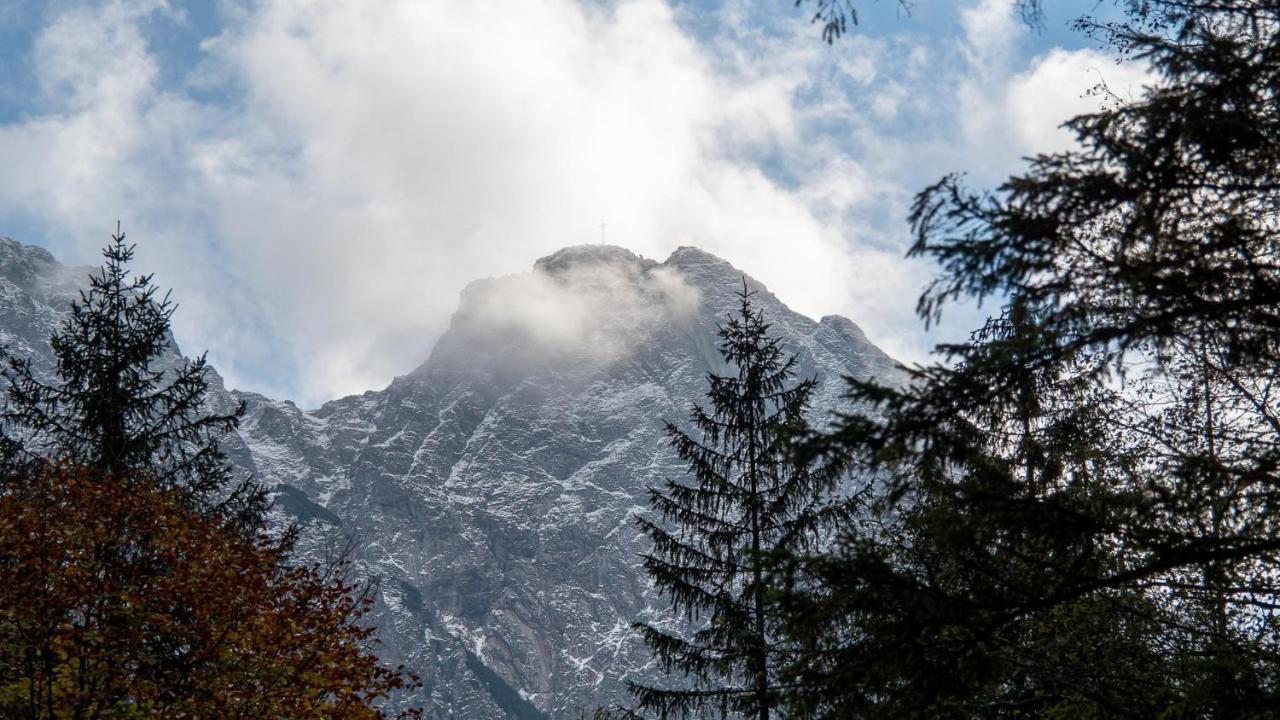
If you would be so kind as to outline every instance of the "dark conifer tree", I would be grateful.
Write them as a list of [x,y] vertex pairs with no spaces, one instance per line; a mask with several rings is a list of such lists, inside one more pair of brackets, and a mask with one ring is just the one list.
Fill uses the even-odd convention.
[[874,521],[848,528],[844,541],[806,566],[821,588],[788,597],[788,635],[810,646],[809,663],[793,666],[797,701],[821,697],[814,714],[853,717],[1274,717],[1280,694],[1280,283],[1280,2],[1273,0],[1150,0],[1129,3],[1126,21],[1079,25],[1152,68],[1154,81],[1136,99],[1111,98],[1101,111],[1069,121],[1078,146],[1038,158],[994,193],[972,193],[954,176],[921,193],[914,208],[915,253],[938,260],[941,274],[920,300],[920,316],[931,322],[954,300],[1001,298],[1020,321],[945,349],[953,362],[920,370],[904,389],[855,382],[852,395],[879,409],[875,415],[850,416],[813,448],[857,457],[892,480]]
[[706,714],[767,718],[776,714],[776,671],[784,649],[779,645],[767,569],[772,554],[785,550],[795,552],[811,544],[830,510],[818,510],[818,489],[828,485],[832,467],[794,462],[786,440],[805,428],[805,413],[816,381],[794,382],[796,359],[786,355],[779,339],[771,336],[762,311],[754,307],[744,280],[738,313],[719,329],[721,355],[737,371],[730,375],[708,374],[707,408],[696,404],[690,417],[697,436],[667,422],[668,439],[690,471],[688,481],[669,480],[664,487],[649,490],[656,517],[637,520],[653,545],[643,564],[658,588],[693,627],[689,635],[643,622],[635,625],[667,673],[679,673],[684,679],[671,688],[633,685],[641,709],[656,711],[662,716]]
[[[905,388],[881,388],[873,380],[855,385],[857,396],[878,406],[878,413],[843,417],[838,432],[818,438],[860,458],[861,478],[874,493],[860,515],[842,524],[836,543],[781,569],[805,580],[802,584],[780,583],[783,632],[796,647],[784,675],[789,717],[955,718],[1156,716],[1168,704],[1167,669],[1157,648],[1162,623],[1173,620],[1161,604],[1126,586],[1093,592],[1113,577],[1132,569],[1138,558],[1113,552],[1114,531],[1140,503],[1148,446],[1113,430],[1127,409],[1119,394],[1091,382],[1097,357],[1084,356],[1046,371],[1027,368],[1001,402],[959,412],[934,403],[927,373]],[[1033,353],[1040,342],[1033,319],[1011,311],[975,333],[974,342],[1001,342],[1012,352]]]
[[135,251],[119,230],[103,250],[104,263],[70,309],[70,315],[50,341],[56,361],[55,376],[51,382],[37,372],[29,360],[0,349],[4,365],[0,372],[7,385],[7,403],[0,414],[3,458],[10,477],[21,477],[22,466],[60,461],[112,476],[142,470],[160,486],[183,491],[193,509],[218,513],[247,528],[255,527],[264,508],[264,492],[248,479],[231,488],[232,470],[220,447],[220,437],[236,428],[244,411],[243,404],[221,413],[207,407],[206,356],[171,363],[166,355],[172,345],[170,321],[176,308],[167,294],[158,297],[151,275],[130,276],[128,267]]

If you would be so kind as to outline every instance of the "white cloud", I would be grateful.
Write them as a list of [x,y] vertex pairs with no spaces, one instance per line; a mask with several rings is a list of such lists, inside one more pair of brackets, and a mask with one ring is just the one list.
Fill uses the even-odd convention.
[[147,53],[137,26],[138,19],[153,9],[130,3],[111,3],[95,14],[80,8],[60,16],[45,29],[35,45],[35,64],[42,101],[50,110],[34,120],[11,126],[0,126],[0,179],[5,187],[6,204],[24,206],[31,211],[56,216],[74,215],[85,202],[93,203],[108,186],[128,183],[132,178],[112,173],[141,141],[145,124],[138,107],[148,94],[156,72],[155,62]]
[[978,0],[975,4],[961,10],[961,19],[965,39],[964,50],[969,62],[985,73],[999,72],[1008,62],[1018,41],[1022,36],[1025,30],[1018,22],[1013,13],[1014,0]]
[[1071,51],[1054,49],[1036,59],[1030,68],[1011,78],[1003,105],[1018,133],[1017,139],[1024,154],[1065,150],[1072,146],[1075,138],[1070,131],[1059,126],[1064,120],[1083,114],[1097,111],[1106,99],[1092,90],[1101,87],[1121,98],[1128,99],[1139,96],[1144,85],[1152,82],[1145,67],[1132,63],[1117,64],[1114,59],[1091,49]]
[[[802,313],[847,313],[890,352],[918,360],[925,348],[911,312],[928,268],[902,261],[905,206],[923,168],[972,162],[1007,173],[1017,156],[1054,139],[1052,127],[1077,108],[1059,90],[1086,55],[1051,53],[1020,72],[1010,61],[1020,30],[1005,0],[984,0],[963,16],[969,44],[952,47],[851,36],[833,49],[820,44],[802,16],[762,31],[744,1],[728,2],[714,37],[693,37],[663,0],[529,0],[518,3],[426,3],[415,0],[264,0],[228,7],[226,30],[203,45],[207,60],[178,86],[164,85],[142,29],[158,13],[173,13],[161,0],[116,0],[59,15],[42,33],[34,61],[40,73],[39,111],[0,130],[0,216],[28,217],[48,228],[56,249],[87,262],[118,216],[141,244],[138,264],[178,291],[178,337],[188,352],[207,347],[231,383],[308,403],[383,385],[423,360],[470,279],[527,270],[534,259],[567,245],[599,241],[599,222],[607,222],[607,241],[660,260],[678,245],[698,245],[733,262]],[[913,131],[910,118],[961,106],[955,125]]]
[[[487,3],[432,5],[413,2],[343,3],[269,3],[240,30],[219,42],[218,54],[241,73],[249,89],[244,128],[270,128],[270,136],[239,146],[237,170],[222,171],[215,151],[207,178],[227,252],[292,331],[294,349],[311,394],[353,391],[379,383],[423,358],[464,283],[477,276],[526,268],[532,259],[568,244],[595,241],[597,223],[608,222],[608,240],[649,255],[662,255],[683,242],[716,245],[721,218],[730,218],[738,233],[762,243],[761,220],[776,227],[777,213],[804,214],[800,203],[762,178],[754,167],[720,151],[723,136],[747,143],[787,131],[794,111],[773,87],[772,76],[727,83],[692,40],[679,30],[668,6],[653,0],[623,1],[611,12],[560,0],[509,5]],[[826,242],[821,236],[796,236],[801,247]]]
[[1075,142],[1072,133],[1060,127],[1067,119],[1099,110],[1104,99],[1091,91],[1102,83],[1122,97],[1137,97],[1148,78],[1146,67],[1136,63],[1120,63],[1099,51],[1087,48],[1072,50],[1053,48],[1032,58],[1026,68],[1016,68],[1011,61],[1017,57],[1017,47],[1028,31],[1015,18],[1014,0],[981,0],[963,13],[966,32],[964,46],[970,65],[962,84],[959,123],[964,140],[961,153],[964,169],[974,169],[980,181],[993,182],[1021,167],[1021,158],[1068,149]]
[[[801,196],[769,179],[748,155],[761,145],[797,145],[800,114],[793,97],[804,67],[713,55],[681,30],[669,6],[657,0],[625,0],[610,8],[564,0],[519,3],[313,2],[274,0],[245,7],[224,35],[207,44],[209,74],[236,81],[244,96],[235,106],[199,107],[179,91],[161,89],[138,24],[157,7],[121,2],[68,15],[45,30],[39,61],[54,111],[3,131],[11,174],[32,180],[24,190],[0,190],[0,206],[25,208],[67,233],[97,238],[112,217],[125,213],[161,279],[181,290],[180,337],[187,346],[213,345],[215,359],[237,384],[274,356],[294,385],[267,389],[299,394],[307,402],[380,385],[424,359],[465,282],[475,277],[527,268],[533,259],[566,245],[596,240],[598,222],[608,222],[608,241],[659,258],[680,244],[698,244],[734,260],[806,311],[819,315],[839,301],[845,254],[838,233],[815,221]],[[99,27],[108,27],[107,63],[92,63]],[[219,273],[185,255],[192,244],[224,265]],[[222,291],[229,281],[241,298],[224,306]]]
[[482,281],[469,285],[458,312],[466,318],[456,329],[468,335],[457,340],[467,346],[487,349],[486,356],[501,363],[560,363],[568,356],[598,367],[624,358],[645,343],[650,333],[663,326],[686,326],[696,317],[700,293],[675,271],[659,266],[647,266],[633,256],[628,260],[583,257],[562,266],[507,276],[499,282]]

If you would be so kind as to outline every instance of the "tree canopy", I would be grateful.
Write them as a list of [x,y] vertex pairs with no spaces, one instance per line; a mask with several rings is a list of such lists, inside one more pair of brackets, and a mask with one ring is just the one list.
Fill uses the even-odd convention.
[[143,472],[111,473],[65,465],[45,467],[21,488],[11,484],[0,487],[0,716],[15,718],[376,718],[384,716],[378,707],[391,693],[413,685],[417,679],[379,664],[371,629],[360,622],[372,600],[344,577],[342,566],[288,565],[285,546],[262,529],[251,539],[210,517],[190,511],[180,491],[162,487]]
[[1078,22],[1122,57],[1149,65],[1153,82],[1135,99],[1112,98],[1101,110],[1069,121],[1077,146],[1038,157],[994,192],[973,192],[955,175],[919,194],[912,215],[916,255],[936,260],[941,272],[919,301],[921,319],[933,323],[953,302],[974,299],[998,302],[1003,311],[968,341],[944,347],[949,362],[916,369],[905,388],[852,381],[851,398],[873,410],[849,414],[805,449],[858,462],[883,490],[835,546],[777,570],[812,579],[784,599],[790,635],[808,652],[789,669],[795,713],[829,717],[1271,717],[1279,698],[1280,414],[1275,392],[1280,355],[1280,215],[1280,105],[1280,3],[1270,0],[1153,0],[1128,5],[1127,19],[1109,24]]

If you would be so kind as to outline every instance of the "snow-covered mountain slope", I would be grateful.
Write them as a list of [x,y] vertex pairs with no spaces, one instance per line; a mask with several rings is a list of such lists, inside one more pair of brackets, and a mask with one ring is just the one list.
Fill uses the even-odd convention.
[[[451,324],[423,365],[383,389],[331,402],[311,412],[251,393],[222,390],[220,380],[213,403],[248,402],[248,415],[230,449],[235,462],[277,490],[277,511],[307,524],[306,552],[320,554],[337,543],[350,542],[360,566],[379,582],[377,610],[384,658],[420,672],[426,686],[408,699],[438,717],[575,718],[597,706],[626,701],[625,681],[654,671],[646,651],[629,629],[630,622],[660,609],[636,557],[643,547],[632,518],[644,510],[646,489],[684,471],[662,440],[662,419],[684,421],[692,402],[702,400],[707,370],[723,370],[716,348],[715,325],[734,309],[744,276],[725,261],[693,248],[680,248],[661,264],[609,246],[580,246],[541,259],[530,273],[474,282],[466,288]],[[817,412],[840,408],[843,375],[894,377],[898,367],[848,319],[830,315],[817,322],[793,312],[749,277],[745,279],[776,332],[800,358],[800,374],[818,377]],[[42,250],[0,239],[0,340],[38,356],[69,297],[66,271]]]

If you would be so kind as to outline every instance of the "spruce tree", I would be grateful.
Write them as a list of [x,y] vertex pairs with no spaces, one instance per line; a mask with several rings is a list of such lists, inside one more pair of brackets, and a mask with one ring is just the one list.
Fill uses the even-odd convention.
[[797,552],[814,541],[826,513],[819,510],[818,498],[834,469],[815,463],[795,463],[787,439],[805,429],[805,415],[815,383],[812,379],[794,382],[796,357],[786,355],[780,339],[771,336],[762,311],[754,307],[744,279],[737,314],[719,329],[721,355],[737,371],[729,375],[708,374],[707,406],[695,405],[690,416],[697,437],[667,421],[666,430],[670,443],[689,469],[687,480],[670,480],[661,488],[650,488],[651,506],[657,517],[641,517],[637,524],[653,543],[643,565],[659,590],[693,627],[688,635],[647,623],[634,624],[667,673],[679,673],[684,681],[671,688],[632,685],[641,710],[657,711],[661,716],[705,714],[767,718],[776,714],[776,672],[780,656],[768,569],[772,556],[781,551]]
[[8,478],[20,478],[35,465],[61,463],[90,468],[104,476],[143,471],[163,488],[180,490],[192,508],[219,515],[246,528],[255,527],[264,508],[264,492],[248,479],[231,488],[232,470],[220,447],[220,437],[236,428],[244,412],[243,403],[223,414],[209,410],[206,400],[209,385],[205,355],[172,363],[166,355],[172,346],[170,320],[176,308],[167,293],[160,297],[150,275],[129,276],[134,250],[119,228],[103,251],[104,262],[71,306],[69,316],[49,340],[56,360],[55,378],[48,382],[29,361],[0,348],[1,374],[7,386],[7,401],[0,415],[0,447]]

